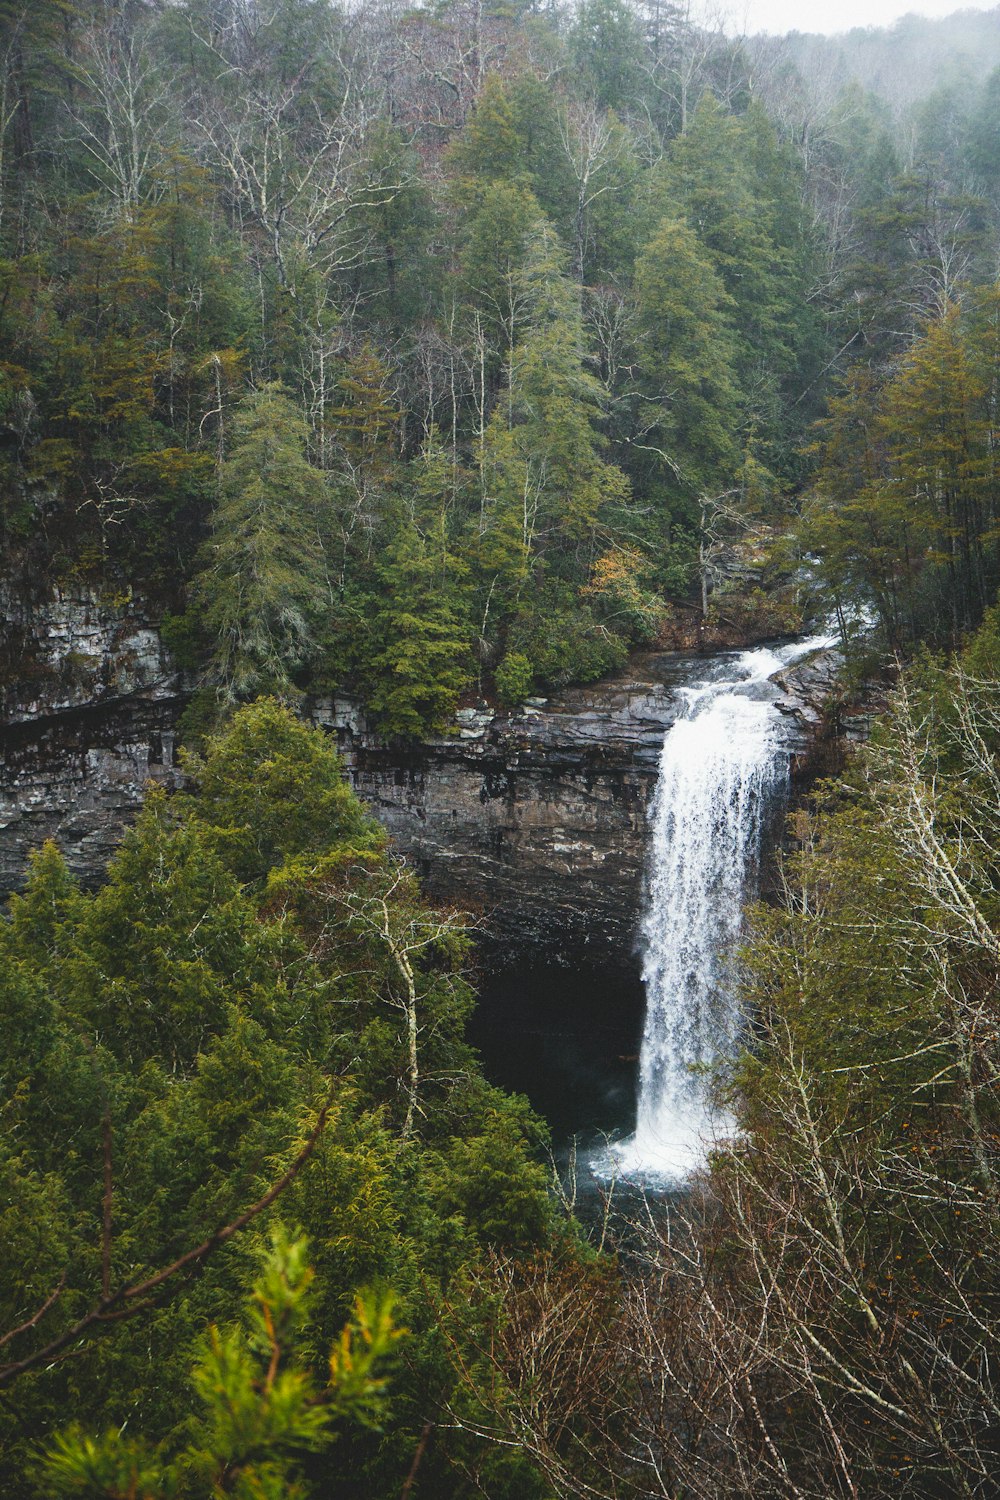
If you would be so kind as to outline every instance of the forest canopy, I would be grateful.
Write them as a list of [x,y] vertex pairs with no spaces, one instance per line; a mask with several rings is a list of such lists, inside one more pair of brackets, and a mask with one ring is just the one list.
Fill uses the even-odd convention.
[[[842,41],[738,39],[694,23],[685,8],[590,0],[576,8],[337,6],[317,0],[60,1],[39,7],[8,0],[2,14],[0,141],[0,518],[14,586],[29,592],[38,577],[137,592],[162,614],[178,661],[201,675],[199,723],[258,692],[356,691],[386,732],[413,735],[445,725],[464,694],[500,691],[544,689],[601,675],[659,632],[674,610],[745,588],[738,551],[750,539],[770,603],[756,628],[767,633],[782,588],[785,626],[816,605],[794,562],[802,554],[828,559],[821,584],[874,608],[892,645],[977,621],[998,582],[993,501],[990,312],[998,202],[993,142],[1000,118],[989,28],[971,51],[931,22]],[[875,36],[914,77],[928,48],[944,49],[949,66],[915,98],[871,62]],[[938,417],[965,424],[947,481],[927,489]],[[887,447],[877,435],[910,400],[907,438]],[[959,338],[970,375],[933,368]],[[929,408],[907,369],[916,361],[937,386]],[[876,451],[852,451],[843,426],[863,427]],[[832,436],[812,432],[833,394]],[[726,605],[754,631],[754,603]]]
[[41,574],[116,591],[126,584],[168,615],[168,639],[217,705],[272,691],[348,688],[365,695],[386,731],[413,734],[445,723],[463,692],[489,690],[505,657],[525,662],[526,691],[598,676],[656,633],[668,601],[694,597],[704,504],[719,495],[754,523],[782,515],[831,351],[818,236],[801,161],[751,94],[736,44],[704,36],[673,9],[656,18],[612,0],[564,13],[493,6],[431,10],[315,3],[11,3],[3,7],[0,304],[3,539],[22,588]]
[[[29,612],[52,588],[140,601],[190,685],[183,789],[151,793],[96,890],[81,888],[54,842],[39,848],[0,929],[0,1492],[29,1497],[528,1500],[990,1499],[998,1470],[1000,751],[1000,36],[997,12],[824,38],[737,38],[660,0],[448,0],[426,5],[285,0],[0,0],[0,596]],[[829,616],[866,622],[868,657],[851,665],[893,684],[870,744],[795,815],[776,900],[754,911],[740,975],[750,1019],[743,1056],[714,1086],[740,1129],[681,1196],[655,1207],[610,1193],[586,1225],[550,1162],[545,1122],[487,1080],[465,1033],[474,1002],[475,924],[429,903],[303,710],[311,695],[354,694],[382,735],[412,740],[449,730],[458,705],[487,700],[513,712],[528,696],[601,677],[653,642],[767,639]],[[0,687],[34,679],[23,640],[11,629],[0,652]]]

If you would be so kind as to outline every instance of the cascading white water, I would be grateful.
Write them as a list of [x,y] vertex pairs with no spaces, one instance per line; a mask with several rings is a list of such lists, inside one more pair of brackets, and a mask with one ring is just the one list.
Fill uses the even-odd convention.
[[641,1050],[636,1132],[592,1165],[597,1173],[676,1181],[704,1161],[713,1141],[732,1133],[732,1122],[711,1109],[707,1076],[715,1063],[734,1054],[740,1028],[739,1006],[730,966],[733,947],[739,937],[744,902],[756,869],[764,816],[787,778],[788,756],[782,748],[774,690],[767,681],[776,671],[832,640],[823,635],[777,650],[750,651],[726,664],[721,679],[682,689],[687,712],[670,729],[664,741],[654,804],[649,903],[643,927],[647,1011]]

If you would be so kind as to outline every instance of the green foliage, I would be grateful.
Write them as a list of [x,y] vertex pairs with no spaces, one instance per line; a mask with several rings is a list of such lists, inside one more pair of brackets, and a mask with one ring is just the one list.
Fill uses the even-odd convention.
[[563,148],[556,102],[543,81],[527,72],[503,82],[497,74],[486,75],[476,108],[450,148],[447,160],[455,173],[454,192],[462,204],[475,206],[487,219],[472,232],[472,240],[483,241],[485,223],[496,219],[498,205],[517,201],[510,191],[519,188],[521,197],[561,224],[572,212],[573,191],[570,167]]
[[161,793],[153,795],[109,868],[109,879],[87,910],[87,939],[70,961],[81,1008],[110,1047],[136,1062],[154,1052],[170,1059],[175,1066],[188,1066],[222,1025],[234,989],[245,992],[253,986],[255,937],[235,879],[208,847],[200,831],[177,815]]
[[[17,1380],[17,1417],[0,1407],[0,1486],[20,1493],[101,1495],[312,1494],[362,1484],[370,1493],[395,1492],[409,1471],[423,1425],[449,1400],[456,1376],[448,1349],[468,1351],[494,1323],[496,1309],[467,1309],[443,1345],[438,1311],[495,1246],[529,1254],[555,1232],[544,1173],[533,1157],[540,1134],[527,1109],[486,1085],[463,1035],[473,996],[463,974],[469,943],[462,921],[424,906],[414,876],[386,854],[383,837],[344,783],[335,750],[271,699],[243,707],[210,739],[184,796],[153,795],[95,894],[81,893],[53,845],[36,855],[27,887],[0,930],[0,1011],[6,1044],[0,1064],[0,1164],[5,1242],[0,1298],[11,1361],[30,1361]],[[269,1208],[250,1221],[273,1237],[262,1271],[250,1247],[253,1228],[212,1240],[284,1179],[278,1208],[311,1239],[282,1235]],[[385,1361],[397,1337],[393,1308],[412,1331],[387,1404]],[[473,1438],[457,1436],[456,1453],[476,1471],[490,1466]],[[44,1353],[83,1317],[71,1361]],[[433,1486],[454,1461],[445,1439],[426,1469]],[[108,1289],[117,1297],[114,1319],[85,1321]],[[223,1327],[229,1309],[248,1299],[249,1313],[240,1328]],[[327,1124],[304,1158],[304,1143],[325,1103]],[[44,1478],[36,1478],[38,1445],[55,1453]],[[206,1242],[210,1249],[186,1270],[176,1259]],[[122,1291],[152,1277],[153,1288],[139,1300]]]
[[364,810],[345,782],[336,749],[323,735],[300,724],[275,699],[262,699],[241,709],[224,729],[208,739],[203,757],[191,763],[198,794],[188,807],[237,878],[244,882],[263,880],[271,868],[296,855],[321,852],[339,845],[376,850],[382,841],[378,826]]
[[314,649],[316,622],[326,591],[325,559],[320,540],[329,501],[323,475],[307,461],[308,427],[290,401],[276,387],[268,385],[247,399],[236,419],[234,444],[220,471],[219,498],[204,567],[193,585],[193,599],[214,642],[209,678],[226,700],[242,699],[264,691],[291,691],[293,673],[308,661]]
[[523,1119],[510,1107],[487,1115],[482,1133],[455,1141],[445,1159],[441,1195],[442,1211],[459,1213],[487,1243],[506,1251],[528,1251],[540,1239],[547,1216],[545,1167],[526,1158]]
[[620,0],[585,0],[576,13],[569,45],[576,65],[580,69],[587,92],[599,106],[619,111],[632,105],[642,89],[642,45],[639,19],[635,12]]
[[804,512],[803,540],[820,549],[824,576],[840,597],[874,604],[887,642],[896,649],[926,638],[958,640],[961,631],[978,623],[1000,580],[996,525],[997,494],[993,460],[993,402],[997,371],[995,290],[982,292],[964,316],[952,305],[931,321],[883,385],[864,370],[853,372],[823,425],[816,495]]
[[598,620],[589,606],[571,603],[564,590],[546,590],[547,607],[544,617],[522,616],[513,622],[510,639],[518,652],[530,661],[533,676],[547,687],[558,688],[573,682],[592,681],[622,666],[627,658],[628,646],[625,638]]
[[735,347],[731,325],[732,303],[694,233],[685,225],[669,218],[663,221],[636,263],[636,288],[643,394],[652,407],[645,419],[661,449],[667,484],[678,488],[685,497],[729,488],[737,461],[738,389],[734,372]]
[[200,1359],[191,1374],[191,1387],[200,1407],[178,1452],[165,1443],[152,1447],[135,1436],[113,1429],[100,1439],[89,1438],[77,1427],[59,1436],[45,1467],[52,1494],[110,1498],[131,1494],[166,1500],[187,1496],[233,1494],[241,1500],[279,1500],[306,1495],[302,1472],[303,1454],[322,1450],[337,1439],[337,1424],[345,1420],[375,1424],[384,1416],[387,1381],[384,1371],[402,1332],[392,1322],[392,1298],[387,1294],[359,1293],[351,1322],[345,1326],[329,1357],[329,1379],[324,1389],[312,1376],[302,1346],[312,1272],[307,1263],[308,1244],[275,1226],[241,1326],[209,1330]]
[[[633,544],[657,561],[649,590],[689,588],[672,532],[694,533],[699,486],[718,491],[749,454],[781,481],[800,472],[794,444],[821,393],[826,351],[812,310],[819,302],[798,166],[757,109],[746,110],[740,53],[669,10],[643,19],[615,0],[587,5],[572,18],[496,3],[472,49],[464,13],[414,13],[386,45],[392,60],[371,70],[354,15],[282,0],[259,29],[223,24],[206,0],[188,0],[157,12],[58,5],[59,25],[13,6],[0,139],[0,336],[0,512],[19,567],[151,596],[179,662],[203,681],[184,730],[197,741],[226,706],[262,694],[344,690],[364,697],[389,733],[439,732],[467,684],[492,673],[542,574],[585,589],[596,559]],[[672,311],[642,255],[664,215],[688,226],[724,294],[692,277],[680,252]],[[428,508],[424,445],[449,476]],[[441,49],[475,68],[432,64]],[[729,106],[708,94],[717,76]]]
[[460,268],[461,285],[475,335],[483,341],[480,354],[480,403],[485,403],[484,379],[494,399],[501,384],[504,365],[530,318],[524,284],[525,269],[533,241],[544,232],[545,221],[538,202],[530,190],[518,182],[486,181],[480,192],[476,210],[465,231]]
[[533,670],[530,660],[521,652],[507,652],[499,663],[495,675],[496,689],[501,702],[506,708],[515,707],[531,694],[533,683]]
[[602,508],[624,503],[628,486],[623,474],[599,455],[604,442],[597,430],[605,397],[599,382],[586,368],[581,314],[577,294],[562,272],[562,257],[550,231],[543,229],[530,247],[521,280],[530,326],[510,361],[507,412],[496,410],[486,441],[484,457],[500,508],[509,515],[520,513],[521,541],[527,555],[557,546],[561,552],[590,539]]
[[385,586],[384,603],[374,623],[374,652],[367,669],[371,675],[368,700],[387,733],[414,735],[441,730],[450,722],[459,697],[470,681],[472,664],[465,619],[465,564],[449,546],[448,508],[455,477],[433,434],[411,467],[409,515],[403,520],[380,565],[379,574]]
[[[798,188],[800,169],[761,110],[753,106],[743,115],[727,113],[710,93],[703,94],[689,128],[671,146],[663,174],[663,189],[671,218],[682,212],[687,225],[697,236],[698,248],[722,283],[728,332],[724,346],[745,429],[755,431],[767,467],[778,473],[794,473],[793,449],[805,434],[805,421],[820,409],[804,402],[821,371],[826,338],[809,296],[817,273],[816,245],[803,216]],[[740,440],[732,428],[729,440]]]
[[[0,1301],[11,1357],[39,1355],[1,1411],[3,1493],[497,1496],[629,1487],[633,1454],[653,1454],[670,1493],[969,1493],[997,1470],[977,1424],[996,1392],[945,1398],[944,1371],[993,1367],[986,1258],[995,1242],[996,722],[1000,324],[996,286],[998,83],[984,45],[911,104],[816,80],[817,41],[750,51],[694,25],[682,9],[588,0],[574,12],[509,3],[412,9],[387,31],[355,8],[276,0],[250,10],[195,0],[162,7],[1,1],[0,17],[0,508],[11,598],[30,601],[59,579],[147,597],[179,665],[202,676],[183,729],[202,752],[185,795],[151,799],[95,894],[80,891],[53,846],[40,851],[0,933]],[[779,534],[802,511],[793,548],[815,554],[824,602],[875,610],[882,646],[904,651],[985,625],[961,667],[927,662],[909,679],[857,776],[822,799],[789,871],[788,905],[760,914],[748,974],[760,1044],[736,1082],[747,1133],[715,1172],[714,1239],[695,1262],[647,1258],[660,1280],[621,1313],[664,1308],[645,1371],[641,1325],[623,1328],[553,1228],[530,1117],[483,1082],[465,1038],[468,938],[459,920],[430,911],[345,783],[332,745],[259,693],[354,692],[389,735],[441,733],[470,686],[493,682],[503,702],[615,670],[633,643],[656,639],[663,595],[689,597],[711,544],[760,521]],[[312,1287],[300,1236],[275,1237],[263,1273],[239,1234],[147,1307],[39,1356],[104,1294],[167,1267],[276,1182],[331,1097],[329,1122],[281,1206],[310,1236]],[[394,1342],[387,1296],[356,1298],[364,1285],[390,1286],[410,1332],[387,1406],[378,1357]],[[792,627],[782,602],[753,595],[724,607],[748,626]],[[606,1389],[615,1403],[609,1466],[592,1438]],[[41,1479],[35,1460],[70,1414],[81,1421]],[[811,456],[800,451],[834,376],[840,382]],[[3,670],[29,681],[33,665],[13,640]],[[837,78],[873,39],[838,41]],[[662,1430],[613,1426],[662,1405]],[[908,48],[924,23],[909,21],[885,46]],[[678,1344],[716,1329],[715,1348]],[[246,1302],[243,1326],[217,1331]]]
[[359,219],[371,226],[373,254],[366,259],[365,277],[375,323],[387,322],[400,333],[417,323],[426,310],[437,273],[428,243],[436,223],[429,184],[421,176],[417,156],[403,132],[386,121],[376,123],[370,148],[370,176],[373,183],[390,183],[390,191],[371,193],[360,208]]
[[410,588],[381,613],[375,626],[384,643],[370,661],[375,680],[368,699],[381,727],[388,733],[414,737],[445,728],[471,675],[468,646],[452,611],[446,606],[425,605],[420,576],[424,553],[419,540],[403,538],[390,550],[389,561],[397,578],[403,576]]

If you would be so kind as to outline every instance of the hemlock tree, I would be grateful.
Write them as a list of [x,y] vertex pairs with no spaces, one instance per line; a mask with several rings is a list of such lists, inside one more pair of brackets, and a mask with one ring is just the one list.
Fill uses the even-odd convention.
[[958,307],[950,304],[940,317],[929,323],[922,337],[914,343],[883,397],[883,417],[890,440],[896,481],[914,510],[927,509],[932,558],[945,577],[945,607],[950,614],[953,639],[981,618],[995,587],[995,565],[990,567],[994,538],[988,535],[983,491],[987,465],[986,445],[980,441],[979,410],[985,393],[983,382],[973,366]]
[[[497,661],[503,648],[524,653],[541,680],[553,685],[592,679],[619,662],[625,649],[620,638],[594,619],[579,590],[587,584],[592,560],[627,515],[631,497],[628,480],[619,468],[604,457],[607,439],[600,429],[609,395],[604,385],[589,369],[578,289],[565,273],[565,257],[551,230],[543,224],[531,246],[520,279],[529,325],[510,358],[508,392],[497,405],[484,436],[481,472],[483,502],[474,547],[481,591],[480,648],[487,660]],[[530,606],[524,602],[528,581],[536,585]]]
[[459,285],[472,369],[480,438],[502,382],[504,366],[527,325],[530,313],[523,276],[533,238],[544,232],[545,221],[534,195],[521,184],[499,181],[485,187],[467,229],[459,269]]
[[452,468],[433,431],[409,471],[408,505],[379,568],[384,602],[374,621],[375,654],[368,668],[373,676],[368,700],[385,731],[410,735],[443,729],[454,711],[460,694],[470,683],[472,662],[468,644],[469,626],[465,580],[468,569],[449,546],[448,505],[455,486]]
[[687,499],[729,487],[738,463],[739,392],[734,372],[735,344],[731,327],[732,302],[695,234],[687,225],[670,218],[663,220],[636,263],[636,286],[640,402],[639,441],[660,458],[667,489]]
[[531,248],[522,278],[530,319],[529,330],[510,358],[508,410],[497,407],[487,452],[495,464],[499,493],[509,492],[520,512],[523,546],[527,556],[557,547],[568,550],[590,546],[601,508],[627,503],[628,485],[623,473],[600,456],[606,441],[596,425],[603,417],[608,392],[586,366],[586,349],[578,291],[564,272],[564,256],[551,230],[543,227]]
[[194,582],[192,597],[215,641],[207,678],[228,702],[266,691],[286,694],[292,687],[292,675],[312,654],[316,619],[323,602],[327,579],[320,531],[329,500],[323,474],[307,460],[308,429],[304,418],[278,385],[267,385],[247,398],[237,418],[232,450],[221,466],[219,494],[205,566]]

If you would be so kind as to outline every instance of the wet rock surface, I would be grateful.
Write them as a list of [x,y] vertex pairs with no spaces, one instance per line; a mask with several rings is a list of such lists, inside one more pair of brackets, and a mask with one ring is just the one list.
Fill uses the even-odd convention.
[[772,680],[779,693],[776,703],[788,726],[790,747],[796,762],[802,767],[818,753],[827,757],[831,744],[861,744],[869,737],[875,720],[885,708],[886,689],[884,684],[873,681],[849,692],[844,683],[844,658],[840,650],[832,648],[819,651],[776,674]]
[[[625,671],[590,686],[527,701],[516,715],[495,715],[485,704],[459,711],[456,734],[414,747],[386,744],[368,730],[360,704],[344,698],[313,704],[313,716],[335,733],[356,790],[369,802],[404,854],[413,861],[431,897],[475,911],[483,920],[486,960],[504,964],[510,953],[530,950],[546,962],[603,965],[616,956],[631,960],[643,900],[649,811],[664,734],[685,707],[678,687],[706,676],[723,658],[651,652],[634,655]],[[804,776],[816,738],[826,733],[825,696],[833,693],[841,658],[825,652],[768,689],[786,714],[788,752]]]

